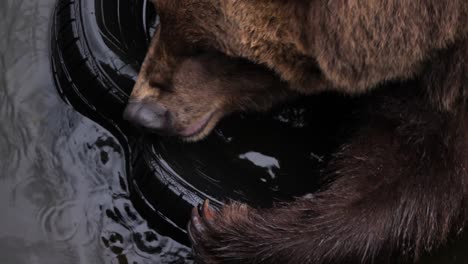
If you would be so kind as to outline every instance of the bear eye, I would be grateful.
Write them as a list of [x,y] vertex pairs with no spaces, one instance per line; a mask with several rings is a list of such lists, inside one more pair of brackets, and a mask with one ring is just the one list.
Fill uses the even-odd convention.
[[194,56],[198,56],[206,54],[208,51],[208,49],[204,46],[200,45],[196,45],[195,47],[195,44],[192,48],[192,55]]
[[151,78],[149,81],[149,85],[151,88],[158,89],[165,92],[171,92],[170,85],[166,82],[160,79],[156,78]]

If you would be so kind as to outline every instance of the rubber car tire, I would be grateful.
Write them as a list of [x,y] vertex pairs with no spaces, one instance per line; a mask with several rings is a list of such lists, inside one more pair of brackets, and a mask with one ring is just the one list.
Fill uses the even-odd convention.
[[[59,0],[56,6],[52,28],[52,66],[58,90],[64,100],[80,112],[94,120],[112,132],[120,141],[126,154],[128,179],[131,198],[139,212],[148,219],[150,224],[161,233],[168,235],[181,242],[188,243],[185,228],[191,209],[206,197],[188,186],[178,186],[179,181],[172,179],[167,175],[160,179],[154,176],[158,173],[154,164],[150,166],[155,155],[141,147],[148,145],[139,133],[122,120],[121,116],[137,75],[137,70],[144,57],[150,38],[152,24],[146,24],[155,15],[151,3],[145,0],[138,1],[126,0],[107,1],[103,0],[90,1],[82,0]],[[116,17],[126,17],[127,27],[132,29],[132,36],[114,35],[121,29],[119,24],[104,25],[104,18]],[[156,208],[152,202],[146,198],[140,187],[143,184],[151,187],[152,201],[170,201],[170,206],[162,209]],[[124,9],[125,14],[114,14]]]

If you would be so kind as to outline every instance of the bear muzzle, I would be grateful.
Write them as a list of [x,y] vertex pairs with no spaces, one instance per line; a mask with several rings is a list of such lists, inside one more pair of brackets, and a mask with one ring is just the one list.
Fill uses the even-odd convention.
[[150,131],[162,134],[168,134],[172,130],[171,125],[171,121],[170,112],[164,107],[157,104],[141,101],[130,101],[124,111],[123,118],[128,121],[132,122],[134,124]]

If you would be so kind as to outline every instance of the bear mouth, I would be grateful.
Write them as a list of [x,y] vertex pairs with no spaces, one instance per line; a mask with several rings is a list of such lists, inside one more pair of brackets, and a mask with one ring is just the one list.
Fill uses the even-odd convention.
[[179,132],[179,135],[184,139],[188,141],[196,141],[201,139],[205,136],[202,135],[207,133],[204,132],[212,120],[214,115],[213,111],[212,113],[207,114],[203,117],[198,120],[188,127]]

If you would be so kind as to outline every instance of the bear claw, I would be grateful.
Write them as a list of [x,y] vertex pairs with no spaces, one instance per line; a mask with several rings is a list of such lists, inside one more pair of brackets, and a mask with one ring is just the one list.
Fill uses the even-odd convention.
[[203,204],[200,208],[197,207],[193,207],[190,221],[187,228],[189,237],[190,241],[191,239],[192,244],[196,244],[196,242],[200,237],[201,234],[206,231],[207,228],[215,218],[215,214],[213,210],[209,206],[209,200],[205,200]]
[[198,210],[195,206],[192,210],[192,213],[191,218],[188,224],[187,229],[188,234],[190,242],[193,244],[191,245],[195,245],[197,244],[196,241],[198,240],[199,232],[203,229],[198,212]]
[[211,209],[209,205],[210,205],[208,198],[207,200],[205,200],[202,206],[200,212],[201,210],[201,215],[204,220],[208,222],[212,222],[214,220],[215,214],[213,210]]

